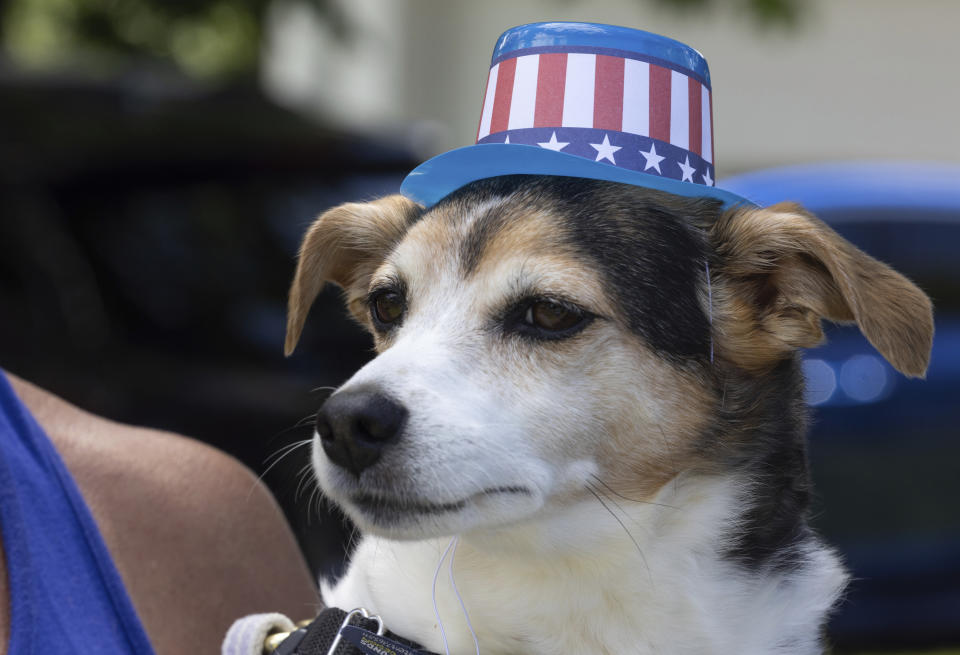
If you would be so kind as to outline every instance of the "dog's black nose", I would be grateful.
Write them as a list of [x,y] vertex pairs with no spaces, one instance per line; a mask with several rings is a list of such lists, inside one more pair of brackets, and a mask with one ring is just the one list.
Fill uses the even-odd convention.
[[351,471],[357,476],[378,460],[384,447],[397,440],[408,415],[406,408],[388,397],[374,390],[358,390],[338,393],[329,398],[322,406],[317,415],[316,428],[324,451],[333,462]]

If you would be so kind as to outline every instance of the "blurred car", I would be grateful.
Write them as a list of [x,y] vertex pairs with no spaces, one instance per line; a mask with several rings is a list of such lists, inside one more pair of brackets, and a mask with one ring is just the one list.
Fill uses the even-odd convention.
[[816,495],[814,524],[841,552],[854,578],[848,593],[828,628],[833,642],[841,649],[955,646],[960,643],[960,418],[960,166],[937,163],[876,162],[811,165],[766,170],[723,180],[721,186],[766,206],[784,200],[799,201],[854,244],[911,278],[932,297],[935,308],[935,334],[931,364],[925,380],[909,380],[896,373],[854,327],[834,326],[827,329],[828,344],[804,353],[808,404],[813,408],[810,453]]
[[8,74],[0,80],[0,120],[16,127],[0,136],[0,190],[5,206],[0,225],[0,365],[88,410],[119,421],[181,432],[227,450],[265,478],[287,515],[315,572],[338,568],[349,529],[335,510],[319,505],[307,471],[308,448],[290,449],[312,435],[312,417],[324,395],[309,390],[340,384],[369,358],[371,340],[348,320],[335,291],[321,295],[295,357],[282,357],[286,298],[302,233],[320,211],[342,202],[394,192],[416,159],[403,144],[335,130],[275,105],[250,83],[211,88],[183,78],[155,80],[142,71],[117,80]]

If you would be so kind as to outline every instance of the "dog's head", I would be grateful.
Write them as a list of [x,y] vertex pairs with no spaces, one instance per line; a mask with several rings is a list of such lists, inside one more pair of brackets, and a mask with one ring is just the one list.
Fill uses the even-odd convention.
[[578,179],[522,176],[475,182],[426,211],[400,196],[337,207],[318,218],[304,240],[290,298],[286,352],[295,347],[310,306],[326,281],[342,286],[350,313],[372,333],[379,354],[332,395],[318,414],[314,468],[324,493],[339,503],[361,527],[398,538],[415,538],[500,526],[564,510],[602,488],[635,498],[649,498],[681,471],[717,469],[735,441],[716,427],[730,380],[762,382],[785,365],[794,367],[795,351],[822,341],[821,320],[855,321],[874,346],[902,373],[919,377],[926,369],[933,332],[930,302],[910,281],[850,245],[821,222],[795,205],[723,211],[715,200],[684,198],[627,185]]

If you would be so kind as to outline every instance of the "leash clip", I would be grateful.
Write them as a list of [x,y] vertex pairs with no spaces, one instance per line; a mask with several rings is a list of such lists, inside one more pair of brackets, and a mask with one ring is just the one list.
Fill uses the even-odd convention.
[[357,616],[361,616],[362,618],[374,620],[377,624],[377,628],[376,635],[383,636],[385,632],[385,627],[383,621],[379,615],[369,613],[367,609],[360,607],[349,612],[344,619],[326,655],[334,655],[337,647],[341,641],[342,637],[342,632],[344,628],[350,625],[351,619]]

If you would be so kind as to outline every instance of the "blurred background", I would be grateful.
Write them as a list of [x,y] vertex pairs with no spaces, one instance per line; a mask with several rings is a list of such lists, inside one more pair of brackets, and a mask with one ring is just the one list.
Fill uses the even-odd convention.
[[327,386],[338,385],[370,357],[371,343],[345,316],[334,290],[322,295],[295,356],[282,358],[285,298],[300,237],[313,217],[334,204],[396,192],[405,173],[432,154],[473,142],[492,46],[503,29],[540,20],[580,20],[626,25],[670,36],[697,47],[711,64],[719,183],[759,200],[801,199],[853,241],[915,279],[933,298],[938,311],[933,363],[927,381],[908,381],[894,373],[853,329],[831,330],[831,343],[806,357],[814,419],[810,454],[818,493],[815,524],[842,552],[856,579],[828,631],[838,652],[893,650],[925,652],[960,646],[960,294],[955,253],[960,249],[960,90],[955,53],[960,4],[951,0],[489,0],[473,3],[444,0],[0,0],[0,365],[86,409],[122,421],[182,432],[229,451],[261,474],[277,495],[315,572],[335,571],[342,559],[345,528],[336,513],[311,501],[306,448],[287,449],[312,434],[311,420]]

